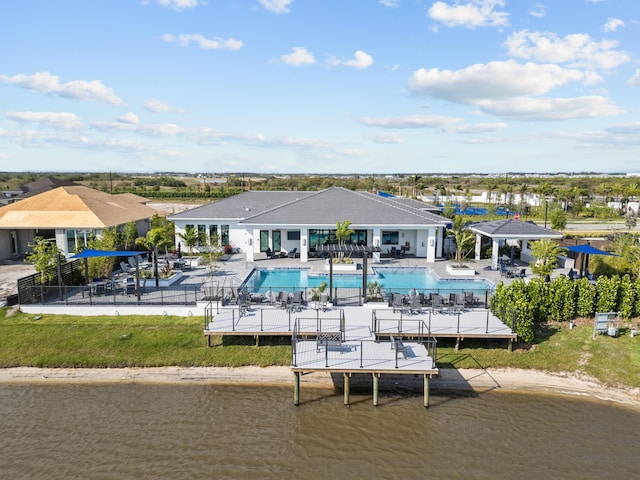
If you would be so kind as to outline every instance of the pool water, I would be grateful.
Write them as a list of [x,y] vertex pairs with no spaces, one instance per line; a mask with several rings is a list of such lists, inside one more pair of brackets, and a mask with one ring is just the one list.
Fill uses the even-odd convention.
[[[485,291],[493,286],[484,280],[456,279],[440,279],[434,275],[426,268],[374,268],[375,275],[367,276],[367,282],[377,282],[387,291],[393,290],[404,291],[411,289],[424,290],[448,290]],[[264,292],[270,290],[291,290],[308,287],[315,288],[324,283],[329,284],[329,274],[314,274],[308,269],[283,268],[281,269],[255,269],[246,281],[246,287],[251,292]],[[362,286],[362,274],[339,274],[333,273],[333,286],[340,288],[358,288]]]

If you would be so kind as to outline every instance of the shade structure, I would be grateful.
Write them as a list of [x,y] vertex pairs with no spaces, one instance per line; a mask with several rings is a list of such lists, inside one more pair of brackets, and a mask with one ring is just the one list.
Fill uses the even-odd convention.
[[604,255],[615,256],[617,254],[598,249],[588,244],[581,245],[569,246],[565,247],[567,250],[576,252],[577,253],[581,253],[589,255],[589,254]]
[[114,251],[102,250],[86,249],[70,258],[78,259],[83,258],[110,257],[125,257],[141,255],[149,253],[145,251]]
[[594,247],[589,244],[583,244],[579,245],[569,246],[565,247],[567,250],[583,254],[583,260],[580,265],[579,273],[581,277],[586,267],[588,269],[588,255],[594,255],[617,256],[617,254],[598,249]]

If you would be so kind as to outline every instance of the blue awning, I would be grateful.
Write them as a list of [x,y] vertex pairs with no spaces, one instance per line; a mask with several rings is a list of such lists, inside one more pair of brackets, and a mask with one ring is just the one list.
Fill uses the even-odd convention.
[[582,244],[584,245],[567,246],[566,249],[577,253],[600,255],[617,256],[615,253],[605,251],[595,248],[588,244]]
[[100,250],[86,249],[70,258],[76,259],[85,258],[108,257],[127,257],[140,255],[150,253],[146,251],[112,251]]

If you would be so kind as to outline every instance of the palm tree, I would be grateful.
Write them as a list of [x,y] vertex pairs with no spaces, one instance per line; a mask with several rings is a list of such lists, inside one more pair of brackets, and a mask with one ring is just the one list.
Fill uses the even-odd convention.
[[453,220],[450,232],[454,235],[456,243],[456,260],[459,267],[464,267],[464,260],[473,248],[475,241],[475,235],[471,230],[467,229],[466,225],[462,216],[458,215]]
[[186,228],[184,233],[179,233],[178,236],[184,243],[188,249],[189,259],[190,263],[193,252],[193,248],[198,244],[200,240],[200,236],[197,230],[193,226],[189,225]]
[[[335,236],[338,241],[338,245],[341,247],[345,245],[345,240],[349,238],[349,237],[356,232],[350,228],[352,222],[348,220],[344,220],[344,221],[336,223],[336,227]],[[340,251],[338,257],[341,262],[344,257],[344,252]]]

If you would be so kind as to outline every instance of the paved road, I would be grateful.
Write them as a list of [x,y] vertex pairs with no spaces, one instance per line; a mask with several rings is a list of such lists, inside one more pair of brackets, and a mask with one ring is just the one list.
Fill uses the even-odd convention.
[[[610,222],[608,223],[567,223],[565,231],[584,231],[591,232],[608,231],[606,232],[626,231],[628,230],[625,223],[616,223]],[[640,232],[640,226],[636,226],[632,231],[636,232]]]

